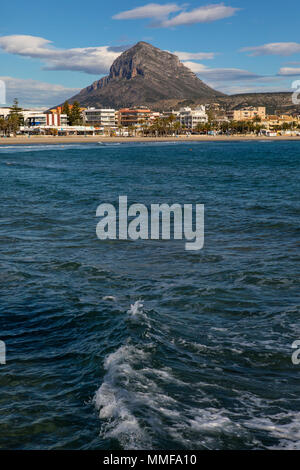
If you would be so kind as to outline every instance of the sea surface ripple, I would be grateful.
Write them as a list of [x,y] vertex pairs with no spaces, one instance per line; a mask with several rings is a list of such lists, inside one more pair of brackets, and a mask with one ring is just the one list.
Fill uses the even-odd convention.
[[[0,449],[300,449],[300,399],[299,368],[291,360],[293,342],[300,339],[299,244],[299,164],[300,148],[297,142],[191,143],[186,144],[58,145],[5,146],[0,148],[1,210],[0,242],[0,339],[7,343],[7,365],[0,365]],[[186,252],[182,241],[99,241],[96,236],[96,207],[103,202],[117,204],[119,195],[127,195],[129,203],[205,203],[205,248],[199,252]]]

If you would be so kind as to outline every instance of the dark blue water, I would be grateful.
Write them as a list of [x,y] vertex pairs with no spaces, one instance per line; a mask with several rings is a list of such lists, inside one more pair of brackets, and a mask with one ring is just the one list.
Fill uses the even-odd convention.
[[[300,448],[300,367],[291,364],[292,343],[300,338],[299,261],[299,165],[300,147],[298,142],[246,142],[240,143],[143,144],[0,147],[1,202],[0,249],[0,337],[7,345],[7,365],[0,365],[0,448],[15,449],[225,449]],[[99,241],[96,236],[96,208],[102,201],[117,204],[119,195],[127,195],[129,203],[205,203],[205,247],[200,253],[186,252],[182,241]]]

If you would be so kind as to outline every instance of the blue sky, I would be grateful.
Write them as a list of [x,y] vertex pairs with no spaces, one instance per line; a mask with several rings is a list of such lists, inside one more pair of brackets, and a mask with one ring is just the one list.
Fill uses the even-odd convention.
[[122,51],[139,41],[146,41],[160,48],[177,54],[199,77],[212,86],[227,93],[238,93],[256,91],[289,91],[293,81],[300,78],[300,49],[299,26],[300,4],[297,0],[274,1],[250,0],[231,0],[221,3],[216,0],[179,2],[175,1],[123,1],[117,0],[113,2],[90,0],[86,3],[76,0],[28,3],[18,0],[4,3],[1,8],[0,47],[0,78],[6,83],[8,104],[16,96],[24,106],[50,106],[62,101],[107,73],[112,62]]

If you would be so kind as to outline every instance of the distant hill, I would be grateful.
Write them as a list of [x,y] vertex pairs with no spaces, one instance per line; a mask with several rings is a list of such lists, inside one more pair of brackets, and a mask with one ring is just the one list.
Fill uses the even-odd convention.
[[177,56],[157,48],[145,42],[140,42],[120,55],[111,66],[110,73],[107,77],[102,78],[83,90],[77,95],[70,99],[70,104],[76,100],[83,106],[104,107],[111,107],[118,108],[132,106],[151,105],[153,109],[168,108],[177,103],[184,100],[205,100],[216,99],[225,95],[212,89],[204,83],[188,68],[181,63]]
[[219,103],[225,110],[234,109],[239,109],[248,106],[265,106],[268,114],[300,113],[300,105],[293,104],[292,99],[292,92],[275,92],[273,93],[252,93],[246,94],[224,95],[215,99],[207,99],[187,100],[173,104],[173,106],[194,106],[209,103]]
[[280,114],[294,112],[298,112],[300,115],[300,106],[293,104],[292,99],[292,93],[288,92],[279,92],[277,93],[262,93],[240,94],[232,95],[221,98],[217,101],[225,107],[225,108],[236,109],[246,106],[266,106],[268,114]]

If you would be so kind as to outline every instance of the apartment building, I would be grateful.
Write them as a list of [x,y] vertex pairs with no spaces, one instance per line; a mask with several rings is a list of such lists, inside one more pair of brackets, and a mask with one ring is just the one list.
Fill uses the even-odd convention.
[[184,107],[179,110],[179,114],[177,119],[179,120],[182,127],[185,127],[189,129],[193,129],[199,124],[207,123],[208,121],[208,116],[205,109],[205,106],[202,105],[193,110],[189,107]]
[[171,116],[175,116],[177,119],[179,116],[179,111],[172,110],[170,111],[164,111],[161,113],[161,117],[164,118],[169,118]]
[[24,121],[25,127],[41,127],[50,126],[63,127],[68,125],[68,116],[64,114],[60,114],[44,113],[33,111],[23,111],[22,113],[24,117]]
[[243,121],[252,120],[256,118],[261,118],[259,119],[264,120],[266,117],[266,108],[264,107],[248,107],[237,110],[232,110],[227,113],[228,119],[234,121]]
[[108,128],[112,128],[116,127],[116,113],[115,109],[104,109],[89,108],[83,111],[84,120],[86,124],[90,126],[103,127]]
[[122,126],[127,127],[141,125],[142,123],[146,123],[150,121],[152,113],[150,109],[141,107],[139,108],[123,108],[118,111],[118,124]]
[[273,115],[268,115],[264,121],[263,122],[264,126],[268,129],[274,129],[278,127],[280,127],[286,124],[291,125],[289,126],[295,125],[295,127],[300,124],[300,118],[299,120],[296,116],[286,115],[279,115],[281,116]]

